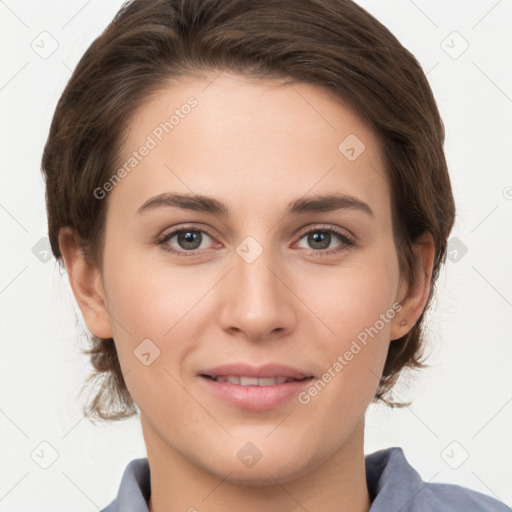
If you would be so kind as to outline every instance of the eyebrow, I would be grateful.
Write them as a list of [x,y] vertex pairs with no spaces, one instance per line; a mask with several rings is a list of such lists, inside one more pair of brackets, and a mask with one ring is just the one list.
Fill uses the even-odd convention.
[[[138,215],[144,214],[157,208],[166,207],[175,207],[183,209],[214,214],[224,217],[228,217],[230,213],[230,208],[225,204],[212,197],[196,194],[162,193],[149,199],[139,207],[136,213]],[[318,195],[307,197],[303,197],[289,203],[286,208],[285,215],[298,215],[306,213],[323,212],[328,212],[348,209],[361,211],[374,218],[375,214],[367,203],[353,196],[339,193],[338,194]]]

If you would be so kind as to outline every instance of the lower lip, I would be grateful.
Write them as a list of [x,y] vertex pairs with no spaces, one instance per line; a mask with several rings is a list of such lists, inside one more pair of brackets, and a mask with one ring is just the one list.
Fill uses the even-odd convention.
[[269,409],[280,406],[295,396],[312,382],[313,377],[297,381],[286,382],[281,384],[266,386],[244,386],[235,384],[228,382],[218,382],[207,377],[201,376],[202,380],[215,395],[239,408],[257,411]]

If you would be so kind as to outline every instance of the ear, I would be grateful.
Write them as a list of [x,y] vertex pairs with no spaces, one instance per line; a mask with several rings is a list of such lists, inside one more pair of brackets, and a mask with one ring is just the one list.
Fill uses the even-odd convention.
[[70,227],[62,227],[59,232],[59,246],[65,265],[71,287],[87,327],[92,334],[98,337],[107,339],[113,337],[100,272],[94,265],[86,260],[82,247],[77,236]]
[[418,267],[415,270],[413,281],[407,285],[404,281],[400,288],[397,300],[402,304],[402,308],[393,319],[391,325],[391,340],[399,339],[409,332],[423,312],[430,292],[431,284],[431,278],[435,253],[435,245],[431,233],[424,233],[414,245],[413,250]]

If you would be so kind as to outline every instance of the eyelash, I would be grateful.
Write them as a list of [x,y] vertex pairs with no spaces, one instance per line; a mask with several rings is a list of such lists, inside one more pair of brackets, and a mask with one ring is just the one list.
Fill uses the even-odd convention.
[[[343,232],[331,227],[325,226],[317,226],[307,231],[303,232],[300,236],[299,241],[308,234],[317,232],[328,233],[336,235],[342,242],[341,246],[335,249],[311,250],[308,255],[311,255],[325,257],[337,253],[355,246],[355,240],[350,236]],[[166,243],[177,234],[188,231],[206,233],[210,238],[215,239],[207,230],[194,228],[193,226],[184,226],[167,234],[161,236],[156,240],[156,244],[160,246],[164,251],[180,257],[190,257],[197,256],[198,254],[197,250],[191,251],[180,251],[170,248],[170,246]]]

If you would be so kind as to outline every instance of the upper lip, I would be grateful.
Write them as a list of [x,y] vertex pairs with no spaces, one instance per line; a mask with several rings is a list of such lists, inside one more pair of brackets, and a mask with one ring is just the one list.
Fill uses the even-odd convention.
[[200,374],[212,377],[225,376],[244,376],[260,378],[285,377],[300,380],[307,377],[311,377],[312,375],[291,367],[280,364],[274,363],[265,364],[260,366],[251,366],[244,363],[231,363],[209,368],[202,370]]

